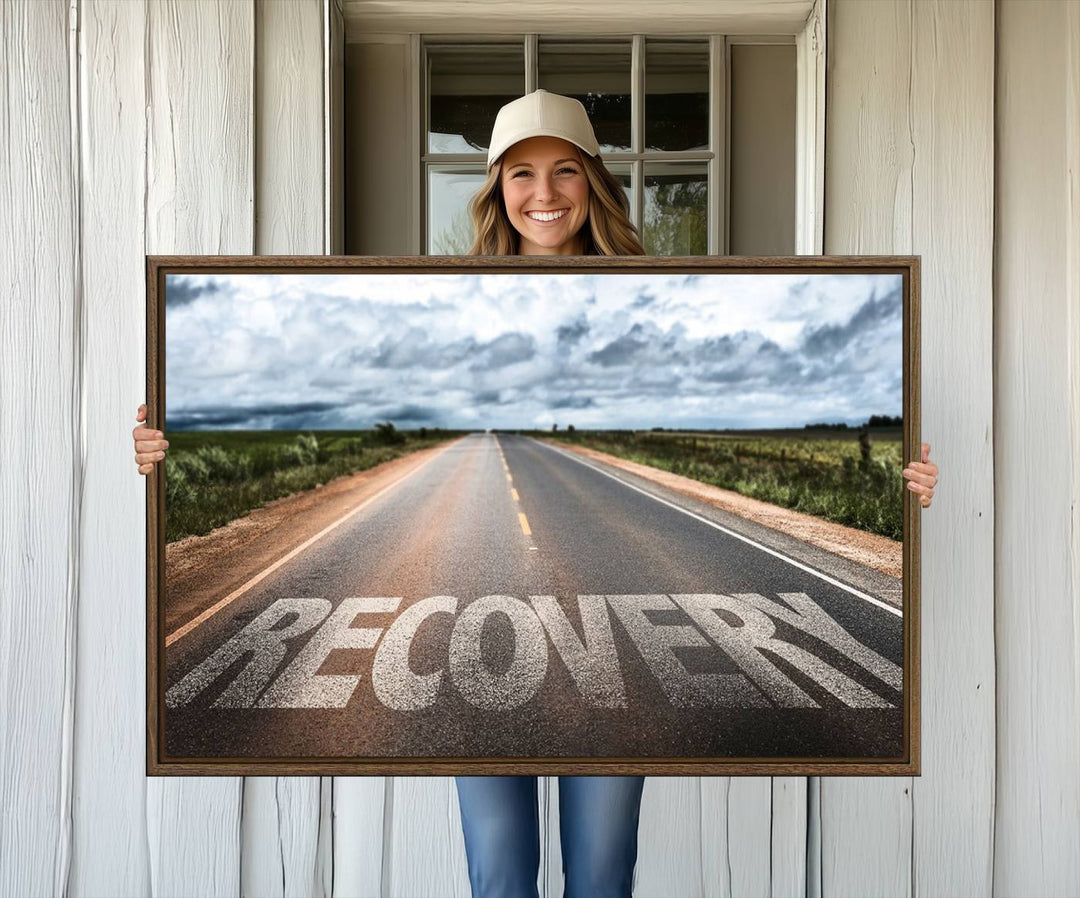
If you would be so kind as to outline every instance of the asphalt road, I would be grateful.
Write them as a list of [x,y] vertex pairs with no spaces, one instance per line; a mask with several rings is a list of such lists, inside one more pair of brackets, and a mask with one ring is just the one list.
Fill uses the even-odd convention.
[[269,758],[406,757],[897,757],[902,746],[902,617],[867,591],[875,578],[824,552],[786,552],[757,540],[758,533],[667,490],[543,442],[514,435],[475,434],[453,444],[166,649],[166,750],[169,758],[241,756]]

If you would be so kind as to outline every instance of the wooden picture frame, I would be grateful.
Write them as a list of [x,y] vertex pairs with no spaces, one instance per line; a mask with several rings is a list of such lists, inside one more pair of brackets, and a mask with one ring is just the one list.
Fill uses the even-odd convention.
[[[920,775],[919,498],[895,480],[920,447],[919,256],[595,257],[147,256],[147,426],[164,431],[172,445],[147,479],[147,774],[152,775]],[[237,321],[281,320],[280,295],[239,309],[230,276],[342,276],[364,284],[432,284],[427,303],[401,304],[404,286],[366,304],[296,320],[286,338],[262,341],[262,365],[280,362],[296,388],[285,403],[243,366],[260,352]],[[861,530],[685,476],[758,464],[771,491],[792,493],[797,452],[800,472],[828,471],[835,488],[870,502],[873,482],[892,538]],[[352,370],[376,370],[400,385],[398,428],[366,387],[352,406],[392,425],[333,429],[334,457],[308,424],[285,451],[272,428],[249,427],[242,453],[204,445],[207,425],[330,419],[342,406],[315,398],[315,389],[346,389]],[[297,477],[330,478],[277,499],[205,534],[173,540],[170,565],[166,557],[168,463],[176,512],[207,513],[219,497],[203,480],[210,464],[233,465],[231,502],[259,476],[272,481],[295,455]],[[456,550],[456,584],[485,584],[479,594],[414,596],[404,589],[360,590],[365,583],[437,583],[446,520],[435,512],[475,501],[470,548]],[[756,421],[812,407],[802,433],[707,427],[711,407],[689,384],[713,384]],[[860,424],[859,397],[815,394],[813,371],[835,371],[899,404]],[[494,389],[475,390],[474,427],[413,401],[420,382],[431,397],[459,389],[469,370]],[[539,284],[520,305],[516,340],[500,338],[485,284],[507,291]],[[506,569],[506,584],[546,583],[528,596],[489,586],[499,567],[489,522],[520,523]],[[393,489],[413,477],[420,518],[400,525],[414,554],[400,563],[389,536],[404,505]],[[166,420],[167,290],[174,290],[179,372],[169,386],[180,428]],[[294,560],[322,551],[371,508],[384,517],[303,573],[289,573]],[[648,402],[624,387],[582,397],[567,385],[586,369],[649,394]],[[752,301],[715,288],[760,277],[793,291]],[[563,335],[569,345],[548,380],[513,379],[514,366],[551,358]],[[366,340],[336,342],[350,319],[375,312],[385,316]],[[573,433],[547,434],[543,403],[579,418]],[[602,298],[582,328],[550,310],[587,308],[589,288]],[[829,754],[789,750],[840,741],[874,751]],[[752,574],[790,589],[718,589]],[[633,551],[619,557],[612,532],[652,559],[637,572]],[[665,418],[656,428],[604,418],[606,406],[616,415]],[[515,409],[485,428],[485,397]],[[454,453],[455,495],[433,471]],[[334,477],[341,465],[372,464],[376,447],[394,459]],[[606,507],[576,477],[611,487]],[[409,354],[386,335],[414,327]],[[570,509],[603,508],[589,530]],[[646,752],[682,746],[732,750],[690,754]],[[413,651],[423,627],[430,638],[418,671]],[[631,284],[644,290],[620,307],[612,297]],[[653,512],[621,511],[635,491]],[[581,573],[568,559],[577,550],[594,566]],[[529,408],[533,427],[504,425]],[[347,754],[348,744],[377,746],[381,753]],[[529,744],[551,753],[492,753]],[[442,285],[473,284],[443,302]],[[348,556],[362,576],[326,562]],[[833,440],[818,458],[806,438]],[[228,389],[246,389],[247,400],[230,406]],[[705,417],[686,425],[693,396]],[[474,745],[473,754],[445,754],[446,747]],[[451,303],[476,303],[471,320]],[[240,412],[215,416],[209,400]],[[184,390],[204,397],[202,406],[186,404]],[[776,314],[754,320],[753,303]],[[233,307],[230,326],[214,315]],[[375,562],[394,570],[378,581]],[[812,599],[803,584],[822,584]],[[782,405],[797,393],[805,405]]]

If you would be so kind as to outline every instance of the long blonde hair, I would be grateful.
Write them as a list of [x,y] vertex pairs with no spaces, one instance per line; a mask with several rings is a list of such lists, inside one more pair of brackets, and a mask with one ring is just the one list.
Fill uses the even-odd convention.
[[[578,152],[590,188],[587,220],[578,233],[584,238],[583,255],[645,255],[636,227],[629,219],[629,203],[621,184],[597,156]],[[474,238],[469,255],[519,255],[520,236],[507,216],[501,190],[501,176],[505,153],[490,169],[484,183],[468,202],[468,211],[472,222]]]

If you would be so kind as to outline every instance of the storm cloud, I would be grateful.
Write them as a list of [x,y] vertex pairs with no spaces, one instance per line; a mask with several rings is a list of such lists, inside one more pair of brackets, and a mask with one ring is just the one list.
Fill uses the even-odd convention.
[[634,357],[649,345],[643,337],[642,325],[636,323],[629,331],[606,345],[601,349],[590,353],[587,357],[588,361],[606,367],[627,365],[633,361]]
[[[393,275],[359,272],[334,275],[231,275],[213,278],[171,276],[166,321],[167,424],[177,428],[365,428],[386,419],[401,427],[491,428],[608,427],[787,427],[820,420],[860,422],[869,415],[902,413],[902,299],[900,275],[824,274],[666,274],[526,273],[453,275],[440,272]],[[195,303],[210,292],[218,302]]]
[[188,276],[166,275],[166,285],[165,296],[167,308],[186,305],[205,295],[210,296],[222,291],[222,283],[212,278],[204,280]]
[[536,339],[530,335],[515,332],[504,334],[495,339],[477,347],[475,357],[470,366],[471,370],[475,371],[499,369],[531,359],[536,355]]
[[[313,413],[321,413],[337,409],[336,404],[320,402],[297,402],[299,403],[224,407],[191,408],[175,414],[166,413],[168,427],[179,430],[220,429],[261,429],[267,420],[276,420],[284,422],[307,421]],[[294,425],[302,428],[307,424]]]
[[899,322],[902,311],[902,300],[898,289],[880,297],[871,296],[845,324],[828,324],[815,328],[807,328],[803,340],[802,349],[805,354],[813,358],[835,356],[857,343],[865,334],[878,332],[889,321]]
[[580,342],[589,332],[590,328],[587,320],[583,314],[569,324],[561,325],[556,328],[556,336],[559,346],[564,348],[573,346]]

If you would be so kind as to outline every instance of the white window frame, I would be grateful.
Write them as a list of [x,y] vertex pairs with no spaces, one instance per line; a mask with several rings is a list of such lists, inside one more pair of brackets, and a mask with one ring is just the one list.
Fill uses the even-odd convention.
[[[641,153],[644,137],[644,58],[646,38],[673,40],[701,35],[656,33],[632,35],[631,80],[631,153],[610,154],[611,161],[631,163],[634,202],[631,217],[640,228],[644,203],[644,163],[650,161],[703,161],[707,162],[708,220],[708,253],[715,256],[729,254],[730,106],[730,47],[736,44],[796,44],[796,254],[819,254],[823,252],[825,82],[825,0],[817,0],[799,33],[760,35],[713,34],[709,36],[709,141],[714,150],[661,153]],[[410,149],[413,201],[410,205],[410,230],[414,253],[421,254],[429,246],[426,173],[428,163],[476,163],[479,154],[428,154],[426,143],[428,129],[427,74],[427,43],[500,43],[521,40],[525,53],[525,93],[537,89],[538,43],[541,36],[561,40],[623,38],[627,35],[592,33],[581,35],[536,32],[532,33],[446,34],[410,34]]]

